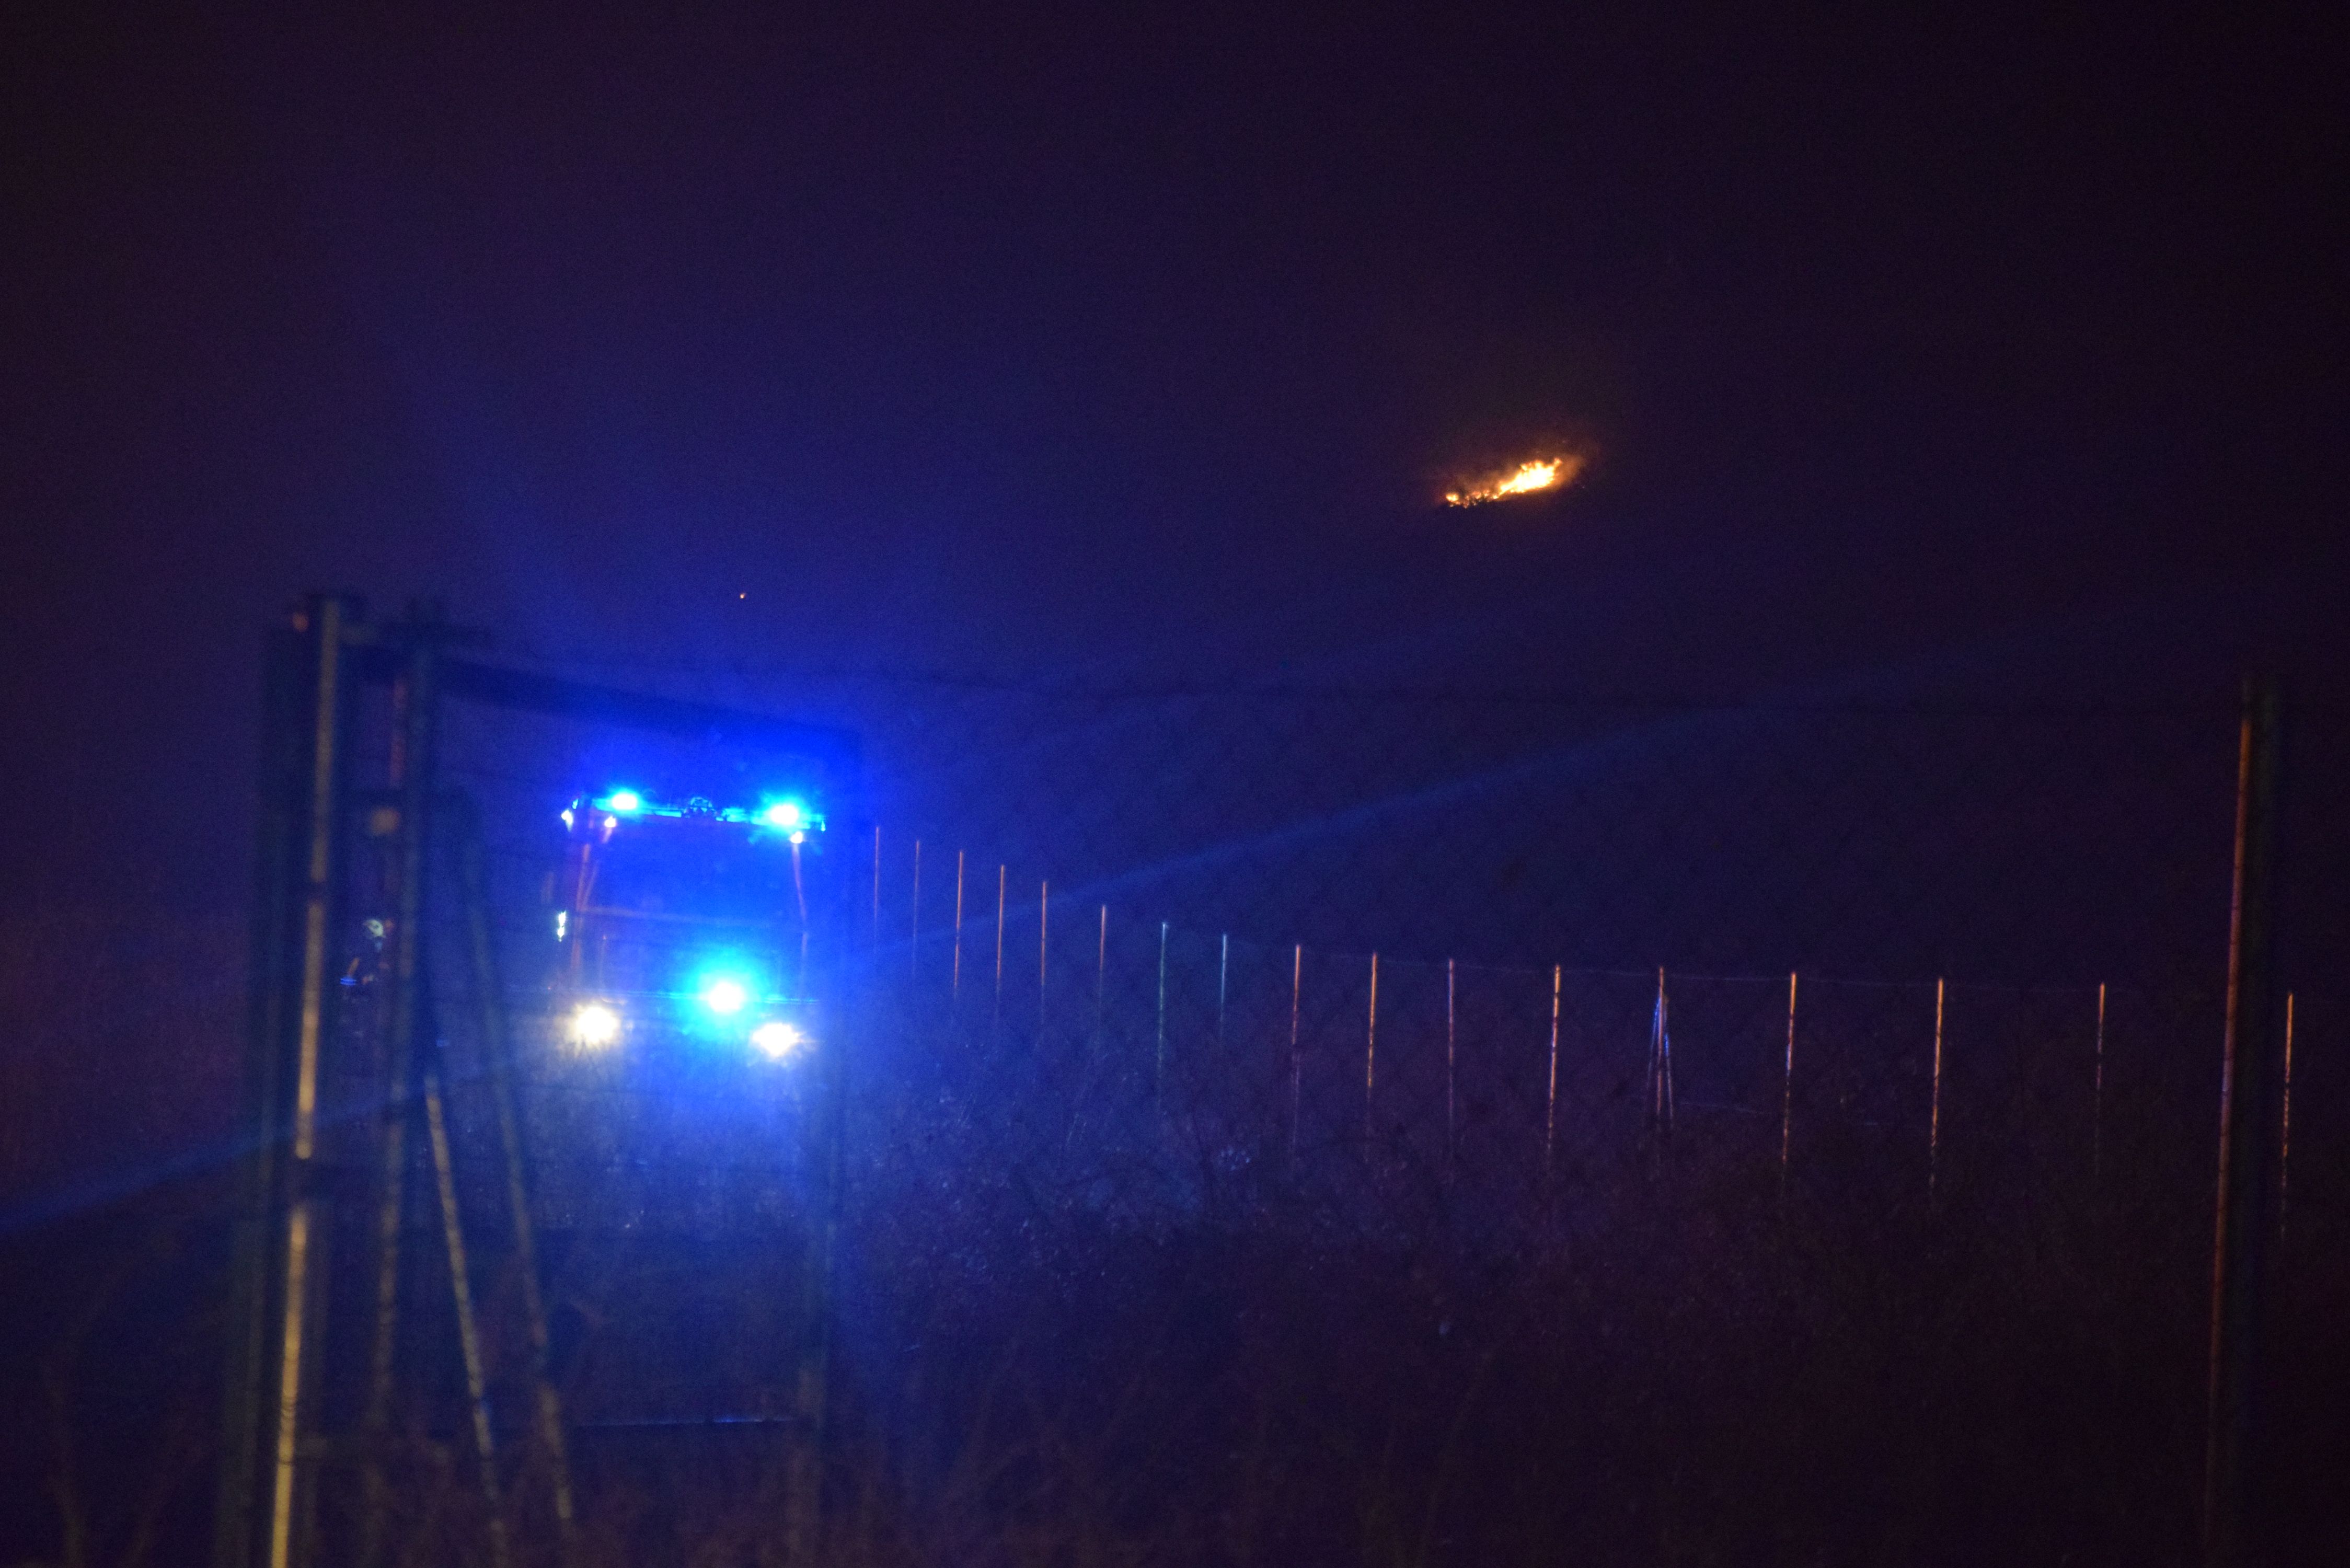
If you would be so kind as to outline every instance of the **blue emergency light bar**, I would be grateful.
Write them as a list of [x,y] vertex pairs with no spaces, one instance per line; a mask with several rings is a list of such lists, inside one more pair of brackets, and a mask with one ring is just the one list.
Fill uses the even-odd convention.
[[704,797],[695,796],[681,802],[655,800],[632,788],[619,787],[585,803],[593,810],[615,816],[634,819],[647,817],[702,820],[774,829],[793,835],[795,842],[806,833],[825,831],[826,816],[795,798],[785,796],[765,798],[757,807],[720,806]]

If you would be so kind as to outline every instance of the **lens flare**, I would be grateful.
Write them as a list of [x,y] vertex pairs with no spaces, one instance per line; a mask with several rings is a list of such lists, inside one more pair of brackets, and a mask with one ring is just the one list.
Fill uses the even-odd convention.
[[734,1014],[742,1011],[749,1000],[748,989],[740,981],[731,978],[719,978],[709,982],[701,992],[700,1000],[711,1012],[723,1016]]
[[1445,493],[1443,499],[1448,505],[1465,507],[1487,504],[1515,496],[1561,488],[1573,483],[1586,464],[1583,457],[1570,454],[1524,462],[1511,470],[1465,483]]

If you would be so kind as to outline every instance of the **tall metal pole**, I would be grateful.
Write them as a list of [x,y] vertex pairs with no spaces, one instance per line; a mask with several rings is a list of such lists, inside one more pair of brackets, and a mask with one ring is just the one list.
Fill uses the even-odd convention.
[[452,804],[460,818],[459,872],[465,909],[479,1039],[500,1136],[506,1201],[511,1218],[529,1348],[538,1438],[549,1467],[561,1561],[567,1565],[577,1561],[576,1512],[560,1402],[550,1375],[548,1329],[539,1268],[520,1112],[514,1080],[512,1049],[489,911],[488,873],[478,817],[470,800],[460,795]]
[[224,1397],[213,1552],[213,1568],[250,1568],[258,1515],[256,1490],[269,1397],[266,1355],[275,1209],[281,1172],[276,1146],[283,1130],[281,1056],[292,1010],[287,1002],[288,982],[296,970],[292,942],[307,785],[303,690],[309,670],[300,632],[291,626],[271,629],[265,647],[260,787],[244,1068],[238,1131],[243,1147],[224,1331]]
[[2205,1560],[2215,1568],[2250,1562],[2258,1548],[2251,1453],[2270,1181],[2270,1099],[2282,1012],[2275,950],[2275,902],[2277,801],[2282,722],[2281,697],[2274,682],[2247,682],[2241,712],[2233,878],[2223,1046],[2212,1282],[2204,1511]]
[[304,907],[291,1170],[293,1189],[286,1232],[278,1417],[268,1559],[272,1568],[283,1568],[293,1560],[301,1451],[300,1432],[307,1376],[306,1316],[314,1289],[312,1248],[324,1241],[315,1179],[317,1093],[330,1004],[328,971],[332,963],[340,803],[343,625],[338,602],[328,597],[317,604],[317,694],[314,704],[313,778]]
[[316,596],[272,641],[265,686],[266,715],[246,1091],[248,1150],[243,1181],[244,1213],[237,1231],[214,1555],[218,1568],[285,1567],[305,1548],[300,1521],[308,1505],[305,1426],[312,1407],[326,1219],[317,1164],[320,1068],[336,997],[328,978],[339,902],[348,683],[345,646],[358,607],[334,596]]
[[424,1068],[422,1085],[428,1135],[476,1455],[479,1483],[487,1511],[493,1568],[508,1568],[510,1555],[488,1396],[484,1350],[472,1291],[468,1249],[465,1243],[442,1090],[442,1074],[436,1049],[433,1062]]
[[390,1435],[395,1385],[402,1222],[408,1163],[406,1144],[417,1039],[423,1014],[421,919],[425,905],[437,726],[438,628],[423,623],[409,628],[404,670],[396,689],[398,724],[393,775],[398,805],[385,1100],[380,1125],[380,1155],[375,1243],[377,1272],[369,1390],[363,1415],[363,1508],[358,1559],[362,1568],[374,1568],[380,1560],[391,1505],[380,1450]]

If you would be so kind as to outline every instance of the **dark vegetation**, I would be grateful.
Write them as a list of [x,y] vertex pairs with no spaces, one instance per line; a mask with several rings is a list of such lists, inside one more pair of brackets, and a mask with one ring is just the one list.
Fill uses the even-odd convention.
[[[848,1563],[2179,1563],[2193,1558],[2199,1483],[2224,875],[2224,769],[2101,742],[2095,768],[2056,772],[2068,728],[1971,721],[1956,752],[1883,715],[1866,758],[1814,769],[1811,751],[1735,751],[1625,780],[1518,769],[1503,794],[1458,790],[1432,838],[1328,801],[1263,804],[1279,780],[1388,800],[1443,764],[1346,730],[1361,766],[1299,768],[1296,744],[1124,725],[1118,765],[1192,815],[1052,816],[1014,760],[931,846],[915,942],[905,836],[887,840],[881,930],[854,1011],[844,1219],[835,1259],[822,1561]],[[8,1228],[0,1237],[0,1562],[103,1565],[202,1561],[211,1516],[242,931],[141,910],[13,923],[4,943]],[[588,1563],[784,1562],[793,1357],[808,1249],[805,1104],[745,1098],[714,1078],[581,1076],[524,1028],[546,1275]],[[2346,1399],[2342,999],[2318,944],[2300,957],[2292,1193],[2270,1295],[2265,1478],[2280,1563],[2334,1561],[2345,1540],[2327,1468]],[[402,1408],[375,1455],[402,1499],[390,1562],[489,1562],[426,1179],[412,1191]],[[494,1198],[462,981],[442,972],[452,1093],[515,1563],[556,1563],[547,1465],[528,1432],[516,1267]],[[1408,936],[1444,909],[1420,895],[1451,871],[1463,929],[1550,933],[1562,950],[1712,950],[1733,979],[1669,970],[1675,1107],[1657,1110],[1653,970],[1564,971],[1556,1098],[1545,1075],[1551,971],[1446,965]],[[958,982],[942,844],[967,836],[1056,865],[1177,867],[1158,883],[1056,884],[1048,933],[1014,891],[1003,1001],[993,996],[992,886],[972,895]],[[1250,853],[1331,875],[1315,919],[1336,926],[1351,887],[1373,940],[1295,951],[1262,890],[1316,885],[1243,860],[1188,858],[1237,818],[1217,800],[1354,826]],[[494,808],[509,792],[501,933],[510,956],[538,934],[540,777],[460,753],[451,768]],[[1845,979],[1805,970],[1793,1084],[1783,1077],[1785,980],[1764,967],[1786,940],[1842,946]],[[1953,952],[1939,1120],[1930,1070],[1936,948]],[[1375,1091],[1367,1094],[1368,948],[1396,940],[1381,969]],[[2302,879],[2295,929],[2324,933],[2339,899]],[[2100,1089],[2093,980],[2114,960]],[[952,772],[882,758],[886,791]],[[970,733],[941,726],[929,743],[972,771]],[[1596,822],[1558,868],[1555,821]],[[530,976],[512,962],[515,1018],[530,1023]]]

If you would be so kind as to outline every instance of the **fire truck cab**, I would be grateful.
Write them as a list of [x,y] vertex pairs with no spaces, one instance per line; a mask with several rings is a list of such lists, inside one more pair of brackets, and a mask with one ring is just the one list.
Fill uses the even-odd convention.
[[701,794],[666,800],[630,787],[613,787],[599,794],[582,794],[560,814],[566,839],[551,912],[558,954],[553,981],[556,1029],[562,1047],[582,1054],[729,1054],[758,1063],[789,1064],[820,1047],[824,1023],[811,967],[812,861],[821,847],[826,818],[804,799],[784,794],[723,806]]

